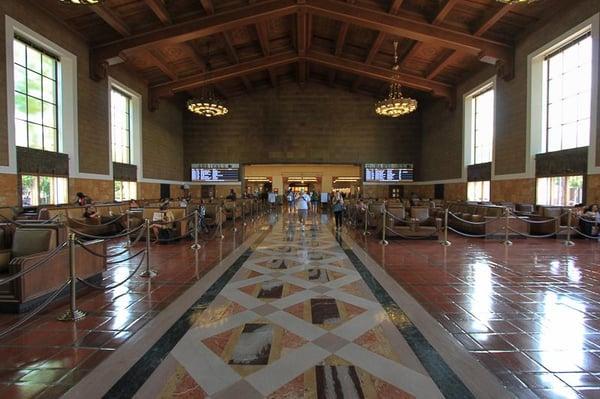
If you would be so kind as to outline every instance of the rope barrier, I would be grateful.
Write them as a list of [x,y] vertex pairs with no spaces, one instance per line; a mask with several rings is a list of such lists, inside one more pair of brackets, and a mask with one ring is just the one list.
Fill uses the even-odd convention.
[[193,217],[193,213],[191,213],[191,214],[183,216],[183,217],[175,219],[171,221],[151,221],[152,224],[165,225],[169,224],[174,223],[180,222],[190,218]]
[[89,234],[70,228],[69,230],[73,233],[82,237],[93,239],[108,240],[116,239],[117,238],[121,238],[136,232],[144,228],[143,224],[131,230],[128,230],[112,236],[98,236]]
[[78,277],[77,278],[78,281],[91,288],[97,290],[108,291],[116,288],[122,285],[133,277],[137,272],[143,263],[146,257],[146,252],[147,251],[143,250],[139,252],[134,256],[138,256],[140,253],[144,253],[135,269],[129,274],[129,276],[122,281],[111,286],[102,286],[96,285]]
[[570,213],[569,211],[563,213],[556,217],[551,217],[550,219],[542,220],[531,220],[526,217],[520,216],[518,215],[508,208],[510,213],[516,218],[530,224],[545,224],[553,222],[560,221],[562,218]]
[[74,223],[82,226],[86,226],[101,227],[111,225],[119,221],[127,215],[123,214],[112,218],[114,219],[104,223],[95,224],[91,224],[77,220],[78,219],[70,218],[68,216],[67,221],[70,222],[74,222]]
[[553,232],[548,234],[538,235],[532,235],[527,233],[521,232],[510,227],[509,226],[509,231],[528,238],[550,238],[558,234],[563,231],[568,230],[568,228],[560,228]]
[[407,236],[400,233],[393,229],[394,228],[387,227],[387,230],[402,238],[412,240],[420,240],[436,236],[438,236],[438,232],[437,230],[434,232],[430,234],[422,236]]
[[456,233],[457,234],[467,237],[472,238],[484,238],[488,236],[489,235],[494,235],[496,234],[504,231],[504,228],[501,229],[490,233],[482,234],[470,234],[462,232],[459,231],[447,225],[447,229]]
[[453,217],[458,220],[465,223],[473,225],[485,225],[499,220],[503,218],[505,216],[494,217],[496,218],[488,220],[481,222],[475,222],[466,220],[449,211],[448,215]]
[[53,217],[49,219],[45,220],[30,220],[25,223],[12,220],[6,217],[7,216],[0,215],[0,218],[6,222],[6,223],[21,227],[28,227],[34,225],[50,224],[50,223],[55,221],[60,215],[56,215]]
[[27,269],[5,278],[0,280],[0,286],[4,285],[13,281],[23,276],[36,269],[49,260],[54,257],[69,244],[65,242],[60,245],[54,249],[49,252],[44,258],[38,261],[28,268]]
[[21,326],[38,314],[56,299],[61,293],[71,282],[71,280],[68,280],[57,290],[50,296],[37,308],[19,320],[14,324],[6,329],[0,332],[0,338],[3,337]]

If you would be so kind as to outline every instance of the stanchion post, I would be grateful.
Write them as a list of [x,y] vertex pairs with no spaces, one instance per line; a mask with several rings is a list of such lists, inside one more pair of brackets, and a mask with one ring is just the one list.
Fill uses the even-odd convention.
[[224,239],[224,235],[222,230],[223,218],[223,211],[221,206],[219,206],[218,209],[218,220],[219,236],[221,240]]
[[[568,247],[573,246],[576,244],[571,240],[572,222],[572,209],[568,209],[568,213],[567,232],[567,237],[563,244]],[[559,221],[559,225],[560,227],[560,223]]]
[[241,210],[242,216],[242,224],[243,226],[247,226],[245,214],[245,205],[246,201],[244,200],[242,200]]
[[384,205],[383,210],[383,222],[382,239],[380,242],[380,243],[382,246],[386,246],[390,243],[386,240],[386,226],[387,212]]
[[[127,231],[130,231],[131,229],[131,223],[130,214],[130,210],[126,210],[127,220]],[[131,244],[131,237],[129,233],[127,236],[127,246],[128,248]]]
[[238,230],[236,224],[236,220],[237,204],[235,200],[233,203],[233,214],[232,218],[233,222],[233,232],[237,232]]
[[154,278],[158,273],[150,268],[150,242],[151,238],[150,227],[150,223],[149,219],[145,219],[144,223],[146,231],[146,241],[145,260],[146,266],[145,271],[140,274],[141,277]]
[[505,224],[504,228],[505,232],[505,238],[503,242],[504,245],[506,246],[510,246],[513,244],[512,241],[509,240],[509,213],[510,215],[509,209],[507,206],[505,209]]
[[58,317],[58,320],[63,321],[75,321],[86,316],[86,313],[76,308],[76,286],[77,282],[75,265],[76,259],[76,235],[73,233],[69,233],[69,260],[70,282],[70,306],[67,311]]
[[254,200],[251,200],[250,205],[250,215],[251,221],[253,224],[254,220],[254,210],[253,212],[254,206]]
[[194,232],[193,230],[194,244],[190,247],[194,250],[198,250],[201,247],[198,241],[198,237],[199,219],[199,214],[198,210],[195,210],[194,213]]
[[444,218],[444,238],[440,243],[444,246],[451,246],[451,242],[448,239],[448,219],[449,209],[447,208],[445,209]]

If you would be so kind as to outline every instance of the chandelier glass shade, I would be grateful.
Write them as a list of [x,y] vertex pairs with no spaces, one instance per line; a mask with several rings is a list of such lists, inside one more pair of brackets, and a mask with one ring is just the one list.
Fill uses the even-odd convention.
[[394,42],[394,59],[393,74],[389,89],[388,97],[380,101],[375,104],[375,111],[378,115],[392,117],[397,117],[408,114],[416,110],[418,105],[417,100],[402,95],[401,86],[399,82],[399,68],[397,50],[398,42]]
[[61,2],[66,3],[74,4],[79,5],[96,5],[102,2],[102,0],[60,0]]
[[223,101],[215,97],[213,89],[211,88],[202,88],[202,95],[198,98],[192,98],[187,101],[187,107],[189,111],[205,117],[209,117],[222,116],[228,113],[228,109]]

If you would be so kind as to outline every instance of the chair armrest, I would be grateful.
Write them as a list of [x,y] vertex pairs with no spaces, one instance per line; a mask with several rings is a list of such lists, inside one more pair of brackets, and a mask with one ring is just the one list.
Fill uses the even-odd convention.
[[5,250],[0,250],[0,272],[4,272],[8,271],[9,266],[11,259],[11,250],[9,249],[3,249]]

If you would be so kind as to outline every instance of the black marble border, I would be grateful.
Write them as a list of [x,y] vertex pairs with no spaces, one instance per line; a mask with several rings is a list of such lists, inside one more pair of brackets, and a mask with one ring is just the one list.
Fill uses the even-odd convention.
[[109,390],[103,397],[104,399],[132,398],[159,366],[175,346],[192,326],[190,322],[192,315],[200,309],[204,309],[209,306],[220,292],[239,270],[255,250],[251,249],[259,244],[270,231],[261,234],[251,247],[238,257],[234,262],[204,293],[152,346]]
[[375,278],[354,252],[346,245],[338,233],[336,239],[377,300],[381,304],[391,321],[402,335],[444,396],[449,399],[467,399],[475,397],[423,335],[406,314]]

